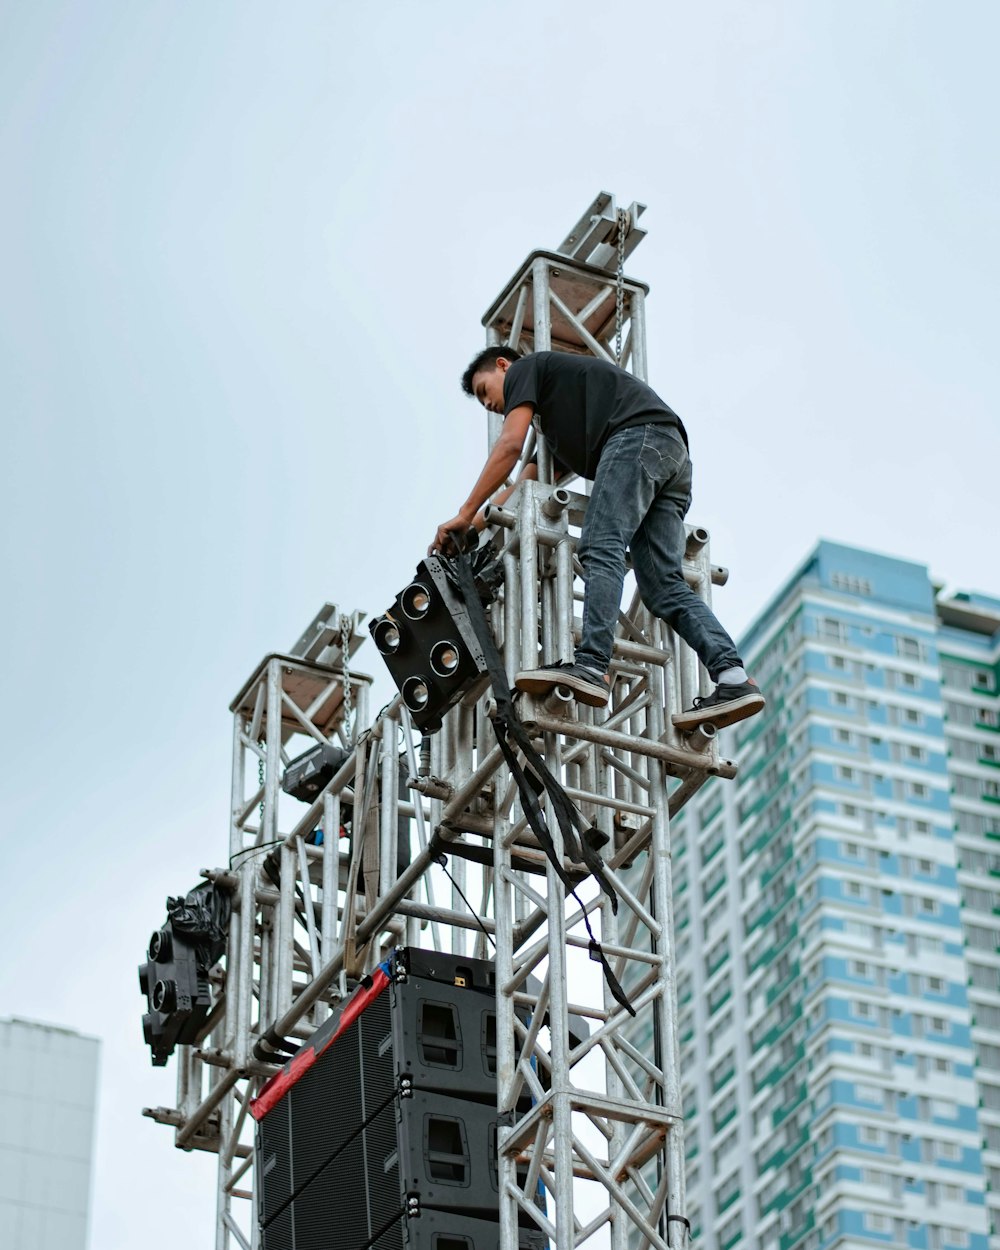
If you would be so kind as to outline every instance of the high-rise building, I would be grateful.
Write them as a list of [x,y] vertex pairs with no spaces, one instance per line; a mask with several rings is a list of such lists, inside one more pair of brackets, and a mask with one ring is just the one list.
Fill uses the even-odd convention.
[[14,1019],[0,1020],[0,1242],[6,1250],[85,1250],[87,1243],[99,1042],[66,1029]]
[[938,593],[921,565],[823,541],[763,610],[741,643],[744,658],[769,698],[765,713],[729,731],[728,747],[741,766],[736,783],[712,781],[673,823],[676,952],[688,1164],[688,1213],[703,1250],[809,1250],[881,1246],[923,1250],[987,1250],[991,1225],[1000,1228],[1000,599]]

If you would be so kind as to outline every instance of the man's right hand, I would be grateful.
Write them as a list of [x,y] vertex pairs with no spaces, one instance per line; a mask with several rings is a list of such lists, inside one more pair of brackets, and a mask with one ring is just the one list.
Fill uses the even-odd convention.
[[433,555],[438,553],[452,554],[463,544],[468,531],[471,527],[482,528],[474,523],[481,518],[467,512],[461,512],[454,517],[438,526],[434,540],[428,549],[428,555]]

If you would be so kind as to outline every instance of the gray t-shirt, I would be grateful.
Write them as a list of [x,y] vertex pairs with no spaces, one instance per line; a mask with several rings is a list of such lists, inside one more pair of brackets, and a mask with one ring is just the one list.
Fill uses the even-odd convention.
[[687,435],[681,420],[647,384],[608,361],[561,352],[541,351],[513,362],[506,371],[504,383],[504,416],[520,405],[530,404],[539,421],[543,435],[556,458],[582,477],[594,478],[603,447],[609,437],[621,429],[636,425],[657,424],[674,427],[687,446]]

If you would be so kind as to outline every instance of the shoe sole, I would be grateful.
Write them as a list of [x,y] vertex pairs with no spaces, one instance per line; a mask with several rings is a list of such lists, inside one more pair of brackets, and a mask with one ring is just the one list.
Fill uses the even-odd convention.
[[574,675],[567,675],[554,673],[550,676],[543,675],[537,670],[519,672],[515,678],[514,684],[517,689],[532,695],[543,695],[558,687],[563,687],[572,691],[578,702],[597,707],[607,706],[610,695],[610,687],[602,692],[594,684]]
[[688,711],[672,716],[672,724],[681,731],[690,731],[700,725],[711,723],[718,729],[723,728],[760,712],[767,704],[762,694],[749,694],[709,708]]

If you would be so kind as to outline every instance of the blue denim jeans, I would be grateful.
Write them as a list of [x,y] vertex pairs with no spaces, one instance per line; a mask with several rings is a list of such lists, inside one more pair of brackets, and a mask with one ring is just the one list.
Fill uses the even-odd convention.
[[602,451],[578,551],[586,579],[581,642],[575,662],[604,673],[609,665],[626,569],[626,548],[630,548],[640,595],[645,605],[668,624],[696,652],[714,681],[723,670],[742,665],[734,643],[706,604],[685,583],[681,567],[686,540],[684,519],[691,502],[692,467],[685,445],[673,427],[653,424],[629,427],[610,436]]

